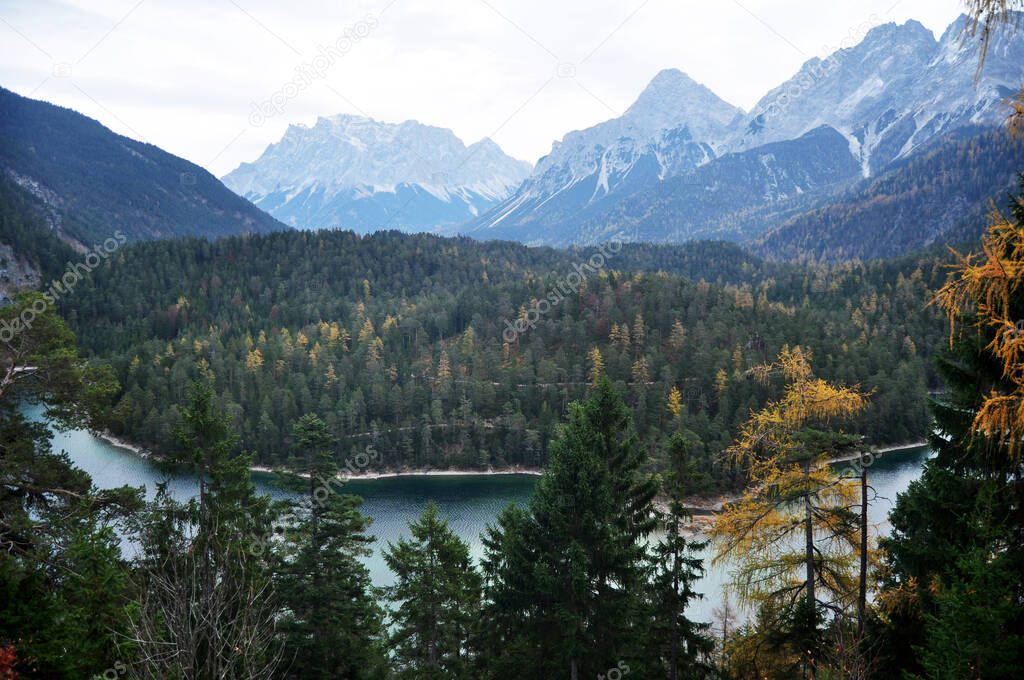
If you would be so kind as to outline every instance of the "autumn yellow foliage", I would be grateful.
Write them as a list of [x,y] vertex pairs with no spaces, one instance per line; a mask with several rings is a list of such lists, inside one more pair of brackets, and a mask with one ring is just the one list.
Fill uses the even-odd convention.
[[716,517],[712,532],[717,563],[727,562],[732,568],[733,591],[746,603],[791,606],[807,591],[806,565],[809,559],[804,542],[805,531],[811,524],[814,537],[815,588],[839,605],[848,604],[856,588],[852,575],[860,553],[845,510],[857,504],[858,487],[855,481],[839,476],[829,464],[832,451],[822,443],[822,450],[815,450],[805,435],[806,428],[822,428],[834,421],[854,415],[866,407],[868,395],[855,388],[834,385],[813,376],[810,354],[799,347],[784,348],[775,362],[753,368],[749,373],[766,383],[780,375],[785,383],[783,395],[752,414],[741,430],[735,444],[726,451],[726,460],[747,470],[750,484],[739,499],[727,505]]
[[1024,331],[1021,320],[1014,317],[1011,302],[1024,284],[1024,223],[1015,223],[994,211],[979,254],[962,255],[953,250],[956,259],[950,278],[934,300],[947,314],[950,325],[950,343],[954,342],[958,331],[957,324],[966,317],[973,316],[975,325],[984,331],[991,331],[992,339],[987,348],[1002,366],[1003,377],[1013,386],[1008,390],[993,390],[985,399],[975,417],[972,427],[974,433],[999,442],[1014,457],[1019,456],[1024,435]]

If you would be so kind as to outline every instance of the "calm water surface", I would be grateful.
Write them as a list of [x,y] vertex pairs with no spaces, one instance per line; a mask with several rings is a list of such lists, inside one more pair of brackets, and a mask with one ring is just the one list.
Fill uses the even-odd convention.
[[[427,501],[433,500],[454,531],[470,545],[474,560],[482,555],[481,534],[502,508],[511,503],[526,504],[538,477],[526,475],[498,475],[493,476],[413,476],[348,482],[346,491],[364,497],[363,512],[374,519],[370,530],[377,540],[373,555],[365,559],[375,585],[388,585],[393,578],[379,554],[382,546],[408,535],[407,522],[419,515]],[[98,488],[109,488],[124,485],[145,486],[147,497],[153,498],[157,482],[166,482],[174,498],[185,500],[194,495],[197,489],[194,477],[182,474],[168,474],[129,451],[111,445],[85,431],[53,432],[54,451],[64,450],[76,466],[88,473]],[[870,519],[879,531],[887,531],[887,515],[898,494],[918,477],[922,464],[930,453],[925,447],[888,454],[875,462],[869,472],[871,484],[877,489],[878,497],[871,506]],[[728,576],[726,567],[710,568],[698,588],[706,597],[691,608],[690,615],[698,620],[711,620],[712,610],[719,604],[722,587]],[[290,495],[273,484],[273,475],[254,473],[254,480],[258,490],[279,500]],[[40,408],[26,408],[29,417],[40,418]]]

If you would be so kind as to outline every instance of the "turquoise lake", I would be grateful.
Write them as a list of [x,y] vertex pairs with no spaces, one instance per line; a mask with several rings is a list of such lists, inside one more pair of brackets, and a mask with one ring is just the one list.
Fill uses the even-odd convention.
[[[469,544],[475,560],[482,554],[481,534],[502,508],[511,503],[527,503],[538,477],[529,475],[453,476],[411,476],[352,481],[346,485],[347,492],[359,495],[364,499],[363,512],[374,519],[370,531],[377,539],[374,554],[365,559],[375,585],[388,585],[393,577],[381,558],[379,548],[407,534],[407,522],[418,515],[427,501],[434,501],[455,532]],[[98,488],[109,488],[123,485],[144,486],[148,497],[152,497],[157,483],[165,481],[174,497],[184,500],[197,493],[195,479],[187,475],[168,475],[145,459],[96,437],[86,431],[53,432],[54,451],[65,451],[76,466],[88,473]],[[897,496],[917,477],[930,451],[922,447],[887,454],[876,461],[869,471],[870,481],[879,494],[871,506],[870,517],[877,531],[887,532],[887,516]],[[727,579],[726,568],[710,568],[696,589],[706,597],[692,606],[690,616],[699,620],[712,620],[712,610],[719,604],[723,584]],[[284,498],[289,494],[274,485],[272,474],[253,473],[257,489],[276,498]],[[40,408],[26,408],[29,417],[40,418]]]

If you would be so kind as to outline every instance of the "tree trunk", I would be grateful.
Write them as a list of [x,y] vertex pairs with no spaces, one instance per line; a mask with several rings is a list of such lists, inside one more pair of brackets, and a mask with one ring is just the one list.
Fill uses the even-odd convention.
[[[812,625],[816,625],[816,603],[814,557],[813,525],[812,514],[812,504],[810,494],[804,496],[805,502],[805,548],[808,610]],[[809,661],[810,678],[817,678],[817,663],[813,653]],[[806,468],[809,472],[809,462]]]
[[578,680],[578,670],[577,661],[575,657],[573,657],[570,662],[570,680]]
[[860,571],[859,576],[858,611],[858,640],[863,637],[865,626],[867,581],[868,539],[868,497],[867,470],[862,454],[861,459],[861,505],[860,528]]
[[323,643],[325,637],[323,608],[326,603],[322,602],[321,579],[322,569],[321,540],[319,520],[322,509],[318,505],[316,501],[316,485],[314,471],[315,465],[314,458],[315,454],[312,450],[307,452],[308,462],[307,467],[309,478],[309,508],[311,523],[311,534],[310,539],[314,554],[313,565],[313,590],[315,594],[312,607],[314,623],[313,633],[314,645],[323,655],[321,659],[323,663],[327,663],[327,651]]
[[[678,623],[679,613],[678,609],[680,584],[679,583],[679,552],[677,548],[673,552],[673,602],[671,628],[670,653],[670,661],[669,680],[677,680],[678,674],[679,638],[678,627]],[[673,518],[672,531],[677,535],[679,530],[678,519]]]

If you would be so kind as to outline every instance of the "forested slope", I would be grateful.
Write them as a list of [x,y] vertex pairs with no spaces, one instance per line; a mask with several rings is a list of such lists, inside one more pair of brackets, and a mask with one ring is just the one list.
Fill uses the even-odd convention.
[[911,157],[877,176],[863,181],[844,195],[822,206],[794,217],[762,238],[754,247],[758,252],[774,258],[831,261],[893,257],[945,242],[975,241],[980,237],[987,213],[994,205],[1002,208],[1017,182],[1017,174],[1024,163],[1024,144],[1000,129],[981,132],[962,131]]
[[0,172],[40,199],[64,221],[63,233],[88,246],[112,236],[118,229],[130,240],[165,238],[188,235],[215,236],[286,229],[284,225],[226,188],[218,179],[199,166],[150,144],[114,133],[96,121],[74,111],[21,96],[0,87]]
[[[718,484],[730,484],[729,473],[710,462],[765,394],[744,372],[788,344],[810,348],[822,376],[878,390],[870,411],[856,424],[874,443],[920,439],[928,429],[924,403],[930,371],[926,353],[940,341],[943,325],[922,305],[944,273],[937,260],[808,269],[760,262],[729,245],[706,243],[677,247],[623,246],[617,253],[606,249],[605,268],[591,268],[599,251],[534,250],[519,245],[386,233],[364,238],[345,231],[145,243],[126,246],[65,301],[62,309],[88,350],[112,361],[123,384],[110,428],[158,451],[171,448],[178,407],[193,379],[209,373],[246,446],[255,450],[259,463],[284,463],[290,422],[307,411],[319,413],[343,442],[339,457],[373,442],[388,468],[541,465],[554,429],[569,402],[585,394],[591,368],[597,360],[634,407],[638,434],[651,446],[676,429],[675,417],[702,441],[701,459]],[[522,334],[513,331],[520,315],[533,325]],[[718,271],[715,286],[700,279]]]

